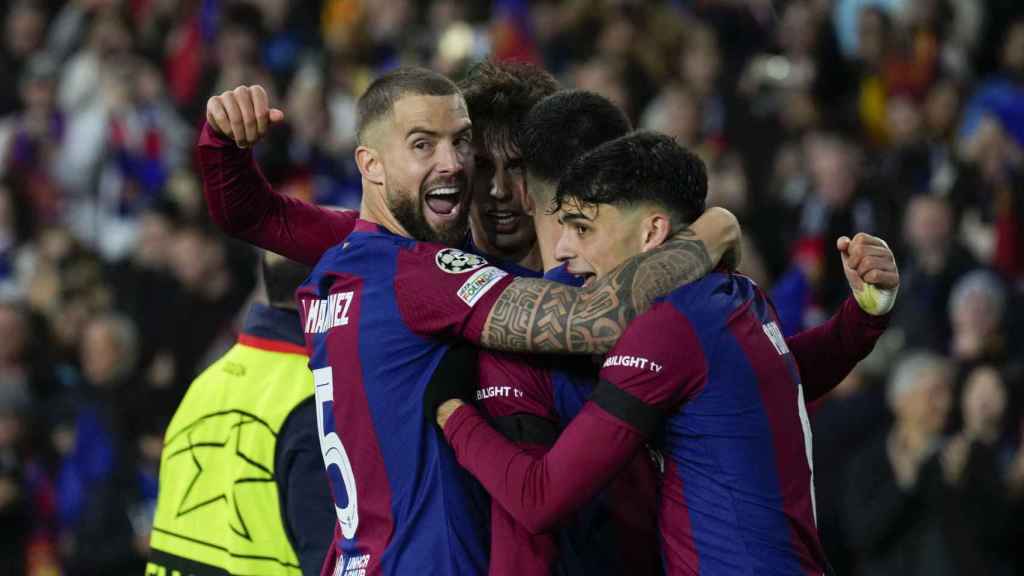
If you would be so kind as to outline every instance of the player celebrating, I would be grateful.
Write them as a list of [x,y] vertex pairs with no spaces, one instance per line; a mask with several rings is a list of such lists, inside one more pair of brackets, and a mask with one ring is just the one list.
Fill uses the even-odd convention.
[[[641,453],[616,477],[603,496],[599,496],[560,530],[533,534],[494,500],[491,510],[491,574],[547,575],[556,564],[558,573],[597,575],[627,573],[640,575],[662,573],[656,531],[656,477],[651,460]],[[546,278],[578,285],[579,280],[567,273],[554,256],[561,228],[552,209],[558,180],[570,162],[598,145],[628,133],[630,125],[623,112],[605,97],[584,91],[566,90],[545,98],[528,112],[516,137],[526,168],[525,206],[533,221]],[[523,449],[543,452],[557,439],[559,430],[580,411],[597,381],[597,369],[588,358],[536,357],[481,351],[479,359],[478,403],[499,431]]]
[[[534,530],[542,530],[589,499],[646,442],[659,435],[667,457],[658,519],[668,574],[824,573],[827,565],[815,528],[809,430],[805,404],[838,383],[872,348],[888,317],[866,314],[851,298],[827,324],[785,340],[780,333],[773,309],[759,288],[741,275],[718,273],[676,290],[635,321],[605,360],[595,395],[543,458],[521,451],[490,429],[471,407],[455,400],[442,405],[438,418],[459,459],[511,513]],[[701,161],[661,134],[637,133],[605,144],[572,165],[559,186],[557,197],[564,224],[558,252],[573,272],[589,276],[589,282],[600,282],[625,259],[656,246],[703,211],[707,179]],[[854,293],[879,288],[895,291],[899,281],[892,254],[881,240],[859,234],[853,241],[843,238],[838,243]]]
[[[284,121],[283,111],[269,108],[266,92],[260,86],[240,87],[211,98],[208,104],[208,122],[200,139],[199,156],[206,198],[213,221],[230,235],[312,266],[326,250],[345,239],[352,230],[359,213],[326,209],[275,193],[263,177],[248,148],[261,139],[271,124]],[[467,250],[493,258],[501,267],[516,275],[539,276],[542,269],[532,222],[522,205],[525,182],[522,158],[514,139],[523,118],[532,106],[558,89],[557,81],[543,69],[526,63],[485,61],[473,67],[460,85],[473,125],[473,171],[469,217],[472,234],[467,237]]]
[[468,111],[473,124],[475,159],[472,200],[470,208],[470,251],[479,253],[495,260],[518,265],[519,269],[501,266],[519,275],[538,275],[542,269],[533,220],[524,208],[525,178],[523,155],[516,138],[525,116],[539,101],[559,90],[557,81],[540,67],[528,63],[484,61],[474,66],[459,84],[465,98]]
[[[477,256],[423,241],[458,244],[465,235],[469,179],[472,175],[470,123],[461,94],[448,79],[425,69],[401,69],[377,79],[359,100],[357,163],[363,180],[362,218],[346,242],[323,253],[323,246],[346,232],[336,216],[306,207],[297,212],[310,223],[299,242],[280,234],[297,222],[280,222],[296,208],[279,197],[261,201],[256,220],[237,227],[241,235],[290,246],[290,257],[301,260],[324,254],[299,296],[316,390],[318,430],[338,513],[335,544],[324,570],[347,574],[472,574],[485,572],[484,531],[463,475],[446,444],[418,417],[426,383],[448,349],[445,338],[465,339],[503,350],[597,353],[607,351],[632,317],[668,288],[703,275],[728,244],[683,238],[633,260],[589,289],[576,289],[536,279],[514,279]],[[268,109],[265,96],[248,88],[210,99],[207,122],[245,146],[257,141],[269,121],[282,120],[281,111]],[[226,153],[210,152],[204,162],[204,180],[216,187],[252,183],[265,198],[267,188],[252,164],[225,162]],[[711,221],[694,227],[704,238],[735,237],[736,232]],[[208,127],[200,145],[213,150],[224,145]],[[210,209],[230,222],[233,206],[221,205]]]

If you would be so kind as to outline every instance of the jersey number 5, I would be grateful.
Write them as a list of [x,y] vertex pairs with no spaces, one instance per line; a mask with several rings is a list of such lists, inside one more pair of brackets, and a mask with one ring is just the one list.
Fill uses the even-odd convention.
[[[334,429],[333,420],[333,375],[330,366],[313,370],[315,390],[317,424],[323,460],[332,484],[336,477],[330,470],[332,466],[336,468],[341,478],[347,502],[344,508],[338,506],[339,500],[335,491],[335,510],[343,536],[350,540],[354,538],[358,526],[357,489],[351,465],[343,444]],[[331,423],[330,430],[327,429],[327,422]]]

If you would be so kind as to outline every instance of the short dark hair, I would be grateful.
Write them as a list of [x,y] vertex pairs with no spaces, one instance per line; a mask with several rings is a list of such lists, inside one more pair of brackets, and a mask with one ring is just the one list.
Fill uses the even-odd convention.
[[459,89],[450,79],[437,72],[422,67],[402,67],[382,75],[372,82],[357,102],[357,121],[356,126],[357,140],[362,142],[366,128],[381,118],[391,113],[394,105],[402,96],[410,94],[417,95],[444,96],[459,94]]
[[571,162],[599,145],[629,133],[631,125],[624,112],[607,98],[591,92],[580,90],[565,90],[549,96],[537,104],[528,114],[519,133],[518,146],[523,155],[527,172],[549,181],[557,182]]
[[273,306],[291,306],[294,302],[294,293],[310,274],[311,268],[266,250],[261,257],[261,268],[265,290],[269,304]]
[[468,111],[473,124],[475,138],[488,150],[518,148],[515,135],[521,127],[521,123],[533,106],[558,90],[558,83],[552,75],[540,67],[526,62],[486,60],[474,65],[459,85],[466,100]]
[[559,182],[555,199],[556,209],[567,203],[576,203],[586,206],[605,204],[624,205],[654,203],[669,211],[675,227],[692,223],[704,211],[707,192],[707,175],[704,163],[698,156],[680,145],[671,137],[651,131],[638,131],[603,144],[579,158],[570,165]]

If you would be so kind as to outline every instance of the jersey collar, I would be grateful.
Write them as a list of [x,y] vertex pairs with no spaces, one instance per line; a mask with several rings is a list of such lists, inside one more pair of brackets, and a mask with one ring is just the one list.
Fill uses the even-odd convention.
[[258,303],[253,303],[247,315],[242,332],[239,337],[239,343],[248,346],[273,351],[300,354],[306,354],[299,315],[296,311],[277,308]]

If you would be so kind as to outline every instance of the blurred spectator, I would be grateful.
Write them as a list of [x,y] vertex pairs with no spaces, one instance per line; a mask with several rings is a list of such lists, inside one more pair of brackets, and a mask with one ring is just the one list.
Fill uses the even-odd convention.
[[[197,227],[189,226],[178,230],[171,241],[169,255],[170,269],[180,288],[175,299],[165,304],[171,311],[172,318],[178,319],[171,324],[167,347],[161,351],[173,358],[173,368],[169,380],[179,397],[201,368],[206,366],[230,345],[232,335],[227,332],[228,325],[243,306],[255,283],[255,256],[250,252],[240,255],[229,249],[224,241]],[[174,404],[161,407],[169,415],[173,410]],[[190,322],[181,322],[180,318],[189,318]]]
[[1002,374],[993,364],[979,365],[967,375],[961,401],[963,424],[962,436],[968,440],[990,447],[996,451],[1000,463],[1007,463],[1013,451],[1013,445],[1007,445],[1008,438],[1004,430],[1008,405],[1008,393]]
[[806,238],[793,243],[790,267],[780,276],[772,288],[771,295],[777,310],[784,334],[791,336],[809,327],[817,325],[826,320],[827,315],[822,302],[822,291],[825,269],[826,246],[821,238]]
[[[172,341],[170,337],[179,318],[175,316],[176,309],[168,305],[178,299],[179,287],[171,273],[171,248],[180,218],[177,206],[168,200],[153,205],[140,215],[138,237],[130,254],[109,266],[108,273],[116,307],[137,322],[140,333],[147,336],[140,341],[139,358],[139,370],[148,385],[158,388],[170,388],[173,384],[173,355],[171,351]],[[153,301],[166,304],[154,307]]]
[[62,551],[73,574],[109,574],[143,570],[141,551],[137,549],[130,514],[142,497],[134,443],[143,406],[138,395],[133,393],[138,334],[130,319],[115,315],[102,315],[90,319],[84,328],[80,358],[82,383],[69,410],[66,433],[69,437],[60,448],[63,456],[57,480],[59,513],[63,532]]
[[625,61],[610,59],[594,58],[575,68],[573,75],[573,81],[577,88],[594,92],[607,98],[624,110],[631,119],[635,117],[634,104],[627,89],[624,75]]
[[949,314],[952,326],[952,338],[949,348],[953,357],[963,364],[970,365],[982,362],[1002,362],[1006,360],[1007,348],[1003,323],[1007,300],[1006,290],[1000,280],[994,274],[984,271],[975,271],[965,276],[955,284],[949,298]]
[[[16,0],[9,3],[5,3],[2,44],[0,44],[0,77],[7,79],[21,78],[28,63],[42,43],[44,37],[46,22],[46,15],[40,3],[27,0]],[[0,118],[7,115],[20,107],[17,91],[5,90],[0,97]]]
[[111,5],[104,6],[101,1],[90,18],[81,18],[77,23],[85,29],[85,44],[65,63],[59,84],[58,101],[61,109],[69,113],[74,113],[94,105],[102,96],[104,76],[131,52],[133,40],[127,18]]
[[865,367],[858,365],[839,386],[811,408],[811,420],[814,443],[813,457],[818,526],[823,545],[830,563],[844,574],[852,573],[853,556],[847,545],[848,537],[843,520],[845,495],[849,483],[861,481],[849,473],[851,455],[856,455],[885,428],[888,422],[888,414],[885,408],[884,385],[880,385]]
[[894,312],[893,327],[900,329],[906,346],[912,349],[924,348],[939,353],[947,353],[952,333],[952,328],[948,309],[949,297],[955,283],[964,275],[978,266],[970,255],[960,244],[954,234],[954,214],[947,200],[937,196],[919,195],[912,198],[905,213],[904,232],[905,251],[899,263],[901,270],[901,293]]
[[166,99],[162,80],[156,68],[140,60],[129,58],[116,60],[103,70],[99,95],[83,105],[68,126],[68,145],[64,148],[58,173],[69,196],[68,224],[82,240],[94,246],[105,258],[116,259],[125,254],[135,239],[137,214],[163,191],[171,173],[183,165],[187,157],[187,148],[193,137]]
[[59,228],[50,228],[42,233],[38,242],[38,252],[28,280],[27,300],[31,309],[45,318],[54,337],[53,354],[55,361],[73,363],[77,360],[77,350],[86,320],[96,313],[110,308],[111,293],[104,279],[102,263],[96,255],[86,249],[66,230]]
[[[952,138],[955,134],[955,127],[960,108],[962,86],[951,78],[944,78],[937,81],[929,93],[925,102],[924,120],[928,138],[936,145],[947,149],[952,143]],[[938,193],[946,191],[942,188],[933,187],[932,191]],[[947,155],[949,150],[943,150]]]
[[801,238],[821,238],[825,243],[824,271],[821,292],[821,303],[827,309],[834,309],[845,299],[848,291],[840,260],[827,257],[832,253],[831,244],[838,237],[859,232],[887,235],[880,230],[875,208],[871,199],[862,194],[857,150],[847,141],[834,135],[817,134],[811,137],[806,144],[806,155],[809,162],[812,195],[805,199],[800,211],[799,234]]
[[858,574],[884,575],[889,574],[1009,574],[1005,558],[1006,494],[999,479],[997,463],[990,451],[975,449],[962,435],[945,442],[941,436],[952,402],[951,364],[941,357],[922,353],[908,354],[896,367],[887,387],[887,399],[895,417],[891,430],[860,453],[850,465],[846,507],[847,533],[858,560]]
[[35,228],[30,208],[24,198],[13,191],[12,187],[7,185],[0,179],[0,295],[11,297],[25,294],[26,271],[31,265],[35,254],[34,233]]
[[865,23],[862,17],[866,9],[874,9],[887,18],[890,12],[894,9],[905,3],[905,0],[837,0],[834,12],[835,23],[840,45],[845,55],[851,57],[859,53],[863,55],[865,48]]
[[998,575],[1019,573],[1011,569],[1014,563],[1012,546],[1016,539],[1013,518],[1018,517],[1013,506],[1020,506],[1020,500],[1015,503],[1014,484],[1020,480],[1014,476],[1014,439],[1006,433],[1008,402],[1008,393],[1002,373],[992,365],[981,365],[968,372],[961,394],[960,407],[963,422],[962,429],[952,437],[945,455],[947,480],[965,490],[982,490],[990,502],[1007,507],[998,511],[998,515],[987,518],[988,509],[973,509],[973,501],[966,502],[961,512],[966,517],[968,525],[978,526],[978,534],[962,533],[956,536],[971,541],[981,549],[987,549],[989,573]]
[[1001,51],[1001,72],[982,84],[966,105],[962,127],[960,152],[966,164],[960,174],[954,192],[958,201],[964,208],[964,231],[971,247],[981,260],[990,262],[1014,282],[1024,277],[1024,203],[1019,198],[1024,188],[1024,17],[1010,24]]
[[999,121],[990,116],[985,116],[980,121],[975,131],[961,141],[960,152],[965,161],[952,191],[954,200],[962,210],[961,233],[965,242],[979,260],[993,263],[1003,268],[1007,274],[1014,276],[1018,267],[1020,234],[1017,211],[1021,209],[1021,203],[1015,201],[1015,193],[1024,186],[1024,179],[1018,174],[1022,156],[1020,148],[1007,135]]
[[710,143],[711,149],[705,160],[712,161],[725,145],[725,132],[728,112],[725,99],[721,91],[721,58],[717,38],[713,28],[707,26],[695,25],[688,31],[687,38],[679,58],[679,75],[684,84],[688,87],[696,101],[696,106],[699,111],[699,126],[698,133],[704,141]]
[[752,213],[753,208],[747,179],[740,159],[735,153],[725,153],[709,166],[710,173],[707,199],[708,205],[721,206],[731,211],[736,215],[744,229],[741,239],[742,263],[740,267],[743,273],[762,285],[771,285],[771,279],[754,231],[760,227]]
[[870,143],[884,143],[886,137],[885,122],[885,100],[887,95],[882,74],[892,40],[892,23],[890,14],[878,5],[862,3],[866,5],[856,15],[858,23],[857,32],[858,39],[855,62],[858,69],[859,83],[856,100],[859,121]]
[[984,81],[968,104],[964,120],[964,130],[970,131],[975,127],[985,113],[998,118],[1018,143],[1024,141],[1024,106],[1021,102],[1021,97],[1024,92],[1024,17],[1010,22],[1001,45],[998,72]]
[[61,207],[61,190],[55,176],[66,131],[66,117],[56,106],[55,98],[56,62],[41,53],[28,62],[18,86],[23,106],[21,111],[4,119],[0,128],[0,175],[7,179],[24,202],[31,206],[34,220],[39,222],[56,223]]
[[[682,83],[674,83],[665,87],[644,111],[640,121],[640,128],[647,130],[657,130],[673,137],[682,145],[695,150],[700,150],[703,135],[700,112],[696,96]],[[709,158],[708,151],[703,151],[702,157]]]

